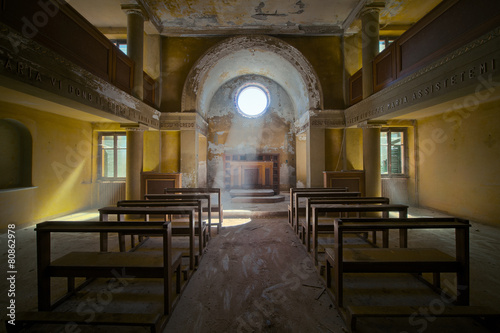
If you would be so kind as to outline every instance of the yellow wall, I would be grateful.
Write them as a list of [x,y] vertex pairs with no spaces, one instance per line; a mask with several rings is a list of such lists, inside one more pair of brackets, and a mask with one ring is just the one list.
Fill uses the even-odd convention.
[[467,218],[484,223],[498,224],[500,213],[500,173],[498,172],[500,164],[500,119],[497,109],[493,103],[467,110],[462,109],[423,119],[418,121],[419,173],[419,200],[421,206],[437,209],[453,215]]
[[148,172],[152,171],[159,172],[159,162],[160,164],[159,151],[160,147],[159,140],[160,136],[159,131],[153,130],[143,132],[144,134],[143,159],[143,171]]
[[171,173],[180,172],[180,131],[162,131],[161,134],[162,139],[161,148],[162,153],[161,154],[161,172],[166,173]]
[[363,170],[363,153],[362,148],[363,146],[362,129],[358,128],[347,128],[346,131],[346,170]]
[[340,171],[343,165],[342,156],[342,149],[343,129],[325,129],[325,171]]
[[3,230],[8,223],[14,223],[18,226],[54,216],[87,208],[91,206],[92,181],[92,165],[91,161],[92,143],[92,127],[90,123],[76,120],[29,108],[0,101],[0,118],[8,118],[17,120],[24,124],[29,130],[33,139],[32,174],[32,180],[33,188],[28,188],[17,190],[0,190],[0,210],[3,216],[0,226]]

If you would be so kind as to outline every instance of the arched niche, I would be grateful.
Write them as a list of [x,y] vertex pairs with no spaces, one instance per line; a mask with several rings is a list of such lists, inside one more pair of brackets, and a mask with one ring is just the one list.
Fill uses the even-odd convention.
[[296,119],[310,110],[321,110],[323,106],[322,90],[316,74],[310,63],[297,49],[277,38],[268,36],[237,36],[225,40],[214,46],[203,55],[192,68],[184,85],[182,97],[182,111],[190,112],[195,111],[205,118],[210,117],[210,104],[213,97],[221,86],[237,77],[247,75],[257,75],[269,78],[281,86],[292,99],[294,106]]
[[26,126],[17,120],[5,118],[7,119],[0,119],[0,142],[3,142],[0,146],[0,156],[3,156],[0,160],[0,189],[4,189],[26,187],[32,186],[32,137],[30,132]]

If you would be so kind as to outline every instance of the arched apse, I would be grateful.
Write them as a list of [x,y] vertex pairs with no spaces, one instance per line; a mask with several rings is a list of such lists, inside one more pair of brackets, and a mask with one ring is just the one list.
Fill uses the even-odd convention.
[[219,88],[225,83],[237,77],[247,75],[257,75],[269,78],[281,86],[292,98],[296,119],[309,110],[321,110],[323,106],[323,99],[321,87],[315,71],[309,62],[297,49],[277,38],[268,36],[236,36],[223,41],[213,47],[204,54],[191,69],[183,89],[182,100],[182,111],[196,111],[205,118],[209,117],[211,99]]
[[[260,154],[274,154],[279,156],[279,183],[286,190],[291,184],[295,184],[295,164],[296,156],[295,149],[294,116],[295,109],[293,105],[292,99],[280,85],[267,77],[256,75],[243,75],[226,82],[215,93],[210,104],[210,113],[207,119],[209,129],[208,134],[208,182],[217,187],[223,187],[225,183],[224,160],[224,154],[235,154],[253,156]],[[246,85],[256,85],[265,89],[269,94],[270,98],[267,110],[262,114],[256,117],[248,117],[240,113],[236,105],[238,93]]]

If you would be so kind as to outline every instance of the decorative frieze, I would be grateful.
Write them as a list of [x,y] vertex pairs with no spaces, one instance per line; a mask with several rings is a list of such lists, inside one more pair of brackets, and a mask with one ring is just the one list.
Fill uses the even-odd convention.
[[161,130],[196,130],[201,134],[207,136],[208,134],[208,124],[198,113],[192,112],[179,112],[177,113],[165,112],[161,114],[160,123]]
[[401,80],[345,110],[346,126],[354,126],[361,122],[376,118],[387,119],[417,110],[422,103],[427,103],[435,99],[444,101],[458,97],[456,92],[460,89],[460,95],[465,96],[470,93],[477,93],[482,90],[488,89],[492,86],[497,86],[495,79],[500,73],[499,69],[500,63],[500,28],[499,28],[459,49],[445,57]]
[[[65,106],[119,122],[135,122],[155,129],[159,128],[159,120],[160,112],[91,73],[67,61],[61,61],[61,57],[36,43],[21,36],[16,35],[20,42],[13,47],[9,39],[0,39],[0,84],[10,86],[15,83],[16,89],[41,98],[51,99]],[[14,33],[4,26],[0,26],[1,34],[10,34],[11,38]]]

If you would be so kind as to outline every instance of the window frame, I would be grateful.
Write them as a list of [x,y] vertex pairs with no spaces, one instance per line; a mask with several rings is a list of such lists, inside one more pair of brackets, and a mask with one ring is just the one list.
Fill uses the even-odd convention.
[[[126,132],[121,132],[98,132],[98,145],[97,168],[97,180],[102,181],[124,181],[127,177],[108,177],[104,176],[103,157],[103,152],[104,148],[103,147],[102,140],[104,136],[113,136],[113,144],[114,142],[113,151],[113,160],[114,158],[113,167],[113,174],[117,176],[118,170],[118,150],[125,150],[125,153],[127,148],[117,148],[117,138],[121,136],[126,137]],[[126,172],[126,165],[125,170]]]
[[[382,178],[409,178],[409,163],[407,133],[407,128],[403,127],[384,127],[381,129],[381,133],[387,133],[387,150],[388,162],[387,173],[381,173]],[[391,133],[395,133],[393,132],[398,132],[402,133],[403,142],[402,147],[403,156],[402,159],[403,166],[402,167],[402,173],[392,173],[392,160],[391,147],[393,146],[390,141]],[[382,144],[380,143],[381,164],[380,169],[382,166]],[[380,142],[381,140],[381,134],[380,136]]]

